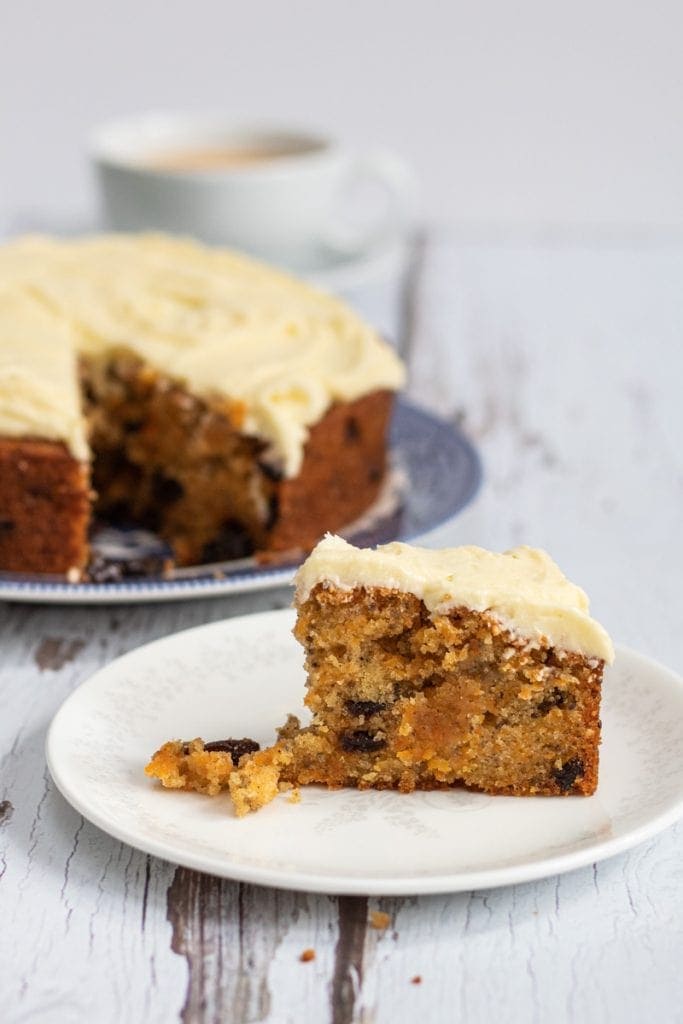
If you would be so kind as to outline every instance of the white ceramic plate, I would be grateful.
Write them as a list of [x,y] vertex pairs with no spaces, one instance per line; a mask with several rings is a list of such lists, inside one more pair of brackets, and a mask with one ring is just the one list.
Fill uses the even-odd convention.
[[348,255],[342,255],[329,251],[321,251],[316,265],[298,271],[315,285],[328,291],[345,294],[352,294],[359,290],[374,286],[387,280],[398,277],[404,270],[410,256],[410,245],[404,238],[396,237],[373,247]]
[[304,680],[301,651],[291,635],[293,612],[277,611],[228,620],[173,635],[127,654],[99,671],[70,696],[54,719],[47,740],[47,759],[53,778],[66,799],[89,820],[114,837],[151,854],[194,869],[249,882],[303,890],[360,894],[408,894],[468,890],[520,882],[563,872],[624,851],[665,828],[683,813],[683,681],[666,669],[627,649],[619,648],[615,666],[606,673],[603,712],[604,735],[599,792],[592,798],[521,798],[491,797],[462,790],[410,794],[302,789],[301,804],[290,805],[285,794],[259,812],[240,820],[233,816],[228,795],[214,798],[163,790],[142,773],[147,758],[166,738],[202,736],[205,740],[247,736],[268,744],[287,713],[300,711]]

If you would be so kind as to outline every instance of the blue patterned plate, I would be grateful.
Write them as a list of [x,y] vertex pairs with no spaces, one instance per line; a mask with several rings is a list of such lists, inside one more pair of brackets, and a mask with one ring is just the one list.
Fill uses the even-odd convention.
[[[348,539],[361,546],[369,546],[394,540],[411,540],[435,528],[453,516],[472,500],[481,482],[481,466],[476,450],[458,428],[401,399],[396,404],[390,438],[391,466],[390,481],[374,512],[343,532]],[[165,576],[148,576],[116,582],[71,584],[59,579],[0,573],[0,599],[52,603],[93,603],[155,601],[205,597],[268,589],[289,583],[299,561],[264,566],[249,558],[227,562],[177,569]],[[106,530],[95,537],[94,548],[108,558],[134,558],[142,561],[163,555],[158,539],[143,531]]]

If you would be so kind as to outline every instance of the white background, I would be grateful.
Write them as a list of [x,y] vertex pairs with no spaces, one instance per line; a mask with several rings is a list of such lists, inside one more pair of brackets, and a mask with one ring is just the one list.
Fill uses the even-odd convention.
[[90,217],[93,201],[84,145],[89,129],[108,117],[150,109],[220,109],[239,119],[268,116],[326,128],[359,145],[384,141],[413,161],[422,182],[426,217],[462,227],[535,230],[572,227],[622,232],[658,228],[683,229],[683,7],[678,0],[575,0],[571,3],[546,0],[202,0],[180,3],[169,0],[119,0],[115,3],[70,0],[11,3],[5,0],[0,21],[0,230],[57,229]]

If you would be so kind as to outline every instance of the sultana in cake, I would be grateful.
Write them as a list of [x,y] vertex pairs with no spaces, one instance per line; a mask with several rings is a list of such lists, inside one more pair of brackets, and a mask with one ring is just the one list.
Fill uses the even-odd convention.
[[[311,724],[303,728],[291,717],[273,747],[234,759],[217,788],[229,788],[238,815],[259,808],[286,786],[312,784],[407,791],[464,785],[484,792],[517,795],[591,795],[597,787],[601,683],[604,666],[613,660],[612,644],[603,628],[591,617],[585,592],[568,581],[546,552],[522,546],[500,555],[473,546],[434,551],[394,542],[374,550],[356,549],[339,537],[328,536],[318,544],[297,575],[295,635],[305,650],[307,677],[305,702],[312,713]],[[162,748],[182,776],[186,749],[180,744]],[[146,771],[166,784],[158,752]],[[203,788],[190,779],[183,788]]]
[[403,384],[404,369],[394,352],[344,304],[298,280],[239,255],[160,235],[119,235],[64,241],[28,237],[0,248],[0,570],[80,575],[88,561],[88,530],[93,514],[154,529],[171,544],[179,564],[214,561],[252,553],[309,550],[326,530],[343,528],[376,499],[386,470],[386,436],[394,393]]

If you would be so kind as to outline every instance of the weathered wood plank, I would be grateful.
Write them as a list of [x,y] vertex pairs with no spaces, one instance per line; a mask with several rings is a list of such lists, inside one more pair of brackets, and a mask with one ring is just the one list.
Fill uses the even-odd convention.
[[[486,471],[484,487],[477,503],[436,536],[503,549],[521,541],[545,547],[589,590],[596,611],[616,637],[674,665],[683,663],[677,629],[678,591],[671,564],[683,565],[683,536],[677,526],[683,495],[683,452],[675,440],[683,428],[683,416],[677,383],[683,375],[680,338],[683,327],[683,294],[677,284],[683,273],[683,247],[650,244],[637,248],[601,246],[477,245],[455,247],[447,236],[436,236],[424,256],[411,385],[411,395],[446,415],[458,417],[479,444]],[[656,623],[644,622],[641,596],[643,579],[647,579],[660,612]]]
[[331,995],[332,1015],[332,1024],[352,1024],[354,1019],[357,996],[363,980],[363,960],[368,918],[368,900],[361,897],[339,897],[337,901],[338,907],[338,935],[335,953],[335,961]]
[[[222,881],[179,869],[118,844],[81,819],[56,793],[44,768],[43,743],[48,722],[65,696],[98,666],[146,641],[207,621],[289,602],[287,591],[238,598],[141,607],[65,608],[0,604],[0,983],[3,1020],[61,1022],[173,1021],[358,1022],[413,1024],[417,1018],[489,1021],[494,1015],[530,1021],[676,1020],[683,1001],[680,957],[683,946],[683,831],[680,827],[620,858],[564,877],[507,889],[446,897],[368,900],[285,893]],[[683,406],[680,401],[683,247],[650,244],[628,247],[563,245],[459,245],[441,234],[420,243],[408,305],[413,397],[463,423],[480,446],[486,466],[486,483],[476,504],[431,539],[448,543],[472,542],[502,548],[522,541],[546,546],[590,591],[596,611],[618,638],[681,668],[680,601]],[[367,927],[367,916],[377,908],[391,915],[386,931]],[[315,949],[315,960],[299,960],[306,948]]]
[[[330,1001],[325,982],[333,968],[334,948],[330,940],[336,928],[335,900],[234,883],[178,868],[168,891],[168,917],[172,927],[172,949],[188,962],[188,983],[181,1017],[183,1024],[230,1021],[294,1020],[304,1006],[311,1019],[327,1020]],[[312,948],[316,956],[309,962],[301,960],[301,953]]]

